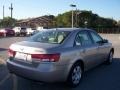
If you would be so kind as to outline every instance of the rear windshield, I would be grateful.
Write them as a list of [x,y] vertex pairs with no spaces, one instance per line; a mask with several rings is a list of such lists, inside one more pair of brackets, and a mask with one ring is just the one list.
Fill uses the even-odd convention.
[[35,34],[35,35],[31,37],[31,40],[35,42],[46,43],[50,43],[55,44],[53,43],[58,44],[62,43],[69,34],[71,32],[67,31],[57,31],[53,30],[51,31],[41,31],[37,34]]

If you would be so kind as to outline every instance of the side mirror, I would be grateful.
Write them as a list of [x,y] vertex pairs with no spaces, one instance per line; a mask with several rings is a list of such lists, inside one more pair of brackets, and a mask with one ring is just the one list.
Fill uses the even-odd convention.
[[96,42],[101,45],[105,43],[108,43],[108,40],[106,39],[104,39],[101,41]]
[[103,39],[102,43],[108,43],[108,40],[107,39]]

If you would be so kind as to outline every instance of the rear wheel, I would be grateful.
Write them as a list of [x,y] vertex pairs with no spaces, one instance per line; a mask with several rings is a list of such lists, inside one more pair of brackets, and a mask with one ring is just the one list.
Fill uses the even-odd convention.
[[80,64],[75,64],[72,68],[69,74],[67,83],[68,83],[69,86],[74,87],[78,86],[80,82],[82,74],[82,70]]
[[113,60],[113,52],[111,50],[108,56],[108,58],[106,62],[107,64],[111,64]]

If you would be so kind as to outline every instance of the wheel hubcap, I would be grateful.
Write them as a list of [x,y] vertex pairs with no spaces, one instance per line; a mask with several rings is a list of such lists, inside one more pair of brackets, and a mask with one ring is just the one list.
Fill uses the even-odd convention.
[[80,82],[81,76],[81,70],[80,66],[76,66],[73,71],[72,76],[72,80],[74,84],[78,84]]

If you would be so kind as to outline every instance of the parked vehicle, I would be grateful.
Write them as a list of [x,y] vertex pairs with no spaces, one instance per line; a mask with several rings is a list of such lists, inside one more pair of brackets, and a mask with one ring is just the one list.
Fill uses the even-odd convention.
[[22,27],[14,27],[13,29],[15,32],[15,36],[26,36],[27,35],[27,31],[26,28]]
[[27,32],[26,28],[21,28],[20,32],[20,36],[27,36]]
[[15,36],[20,36],[20,33],[21,27],[14,27],[13,29],[15,32]]
[[14,30],[6,28],[5,29],[1,29],[0,32],[0,36],[6,37],[7,36],[14,36],[15,34]]
[[11,45],[9,49],[9,58],[7,61],[7,65],[10,72],[23,77],[39,81],[46,82],[66,82],[67,80],[68,85],[74,87],[79,85],[82,75],[83,72],[88,70],[104,62],[108,64],[112,63],[114,51],[114,49],[111,43],[104,39],[94,31],[89,29],[81,28],[75,28],[71,29],[63,28],[58,28],[56,29],[50,29],[42,31],[37,34],[33,35],[29,40],[16,43]]
[[0,29],[0,37],[4,36],[4,31],[3,33]]
[[32,28],[27,28],[27,35],[29,36],[33,35],[35,31],[38,31],[36,29]]

